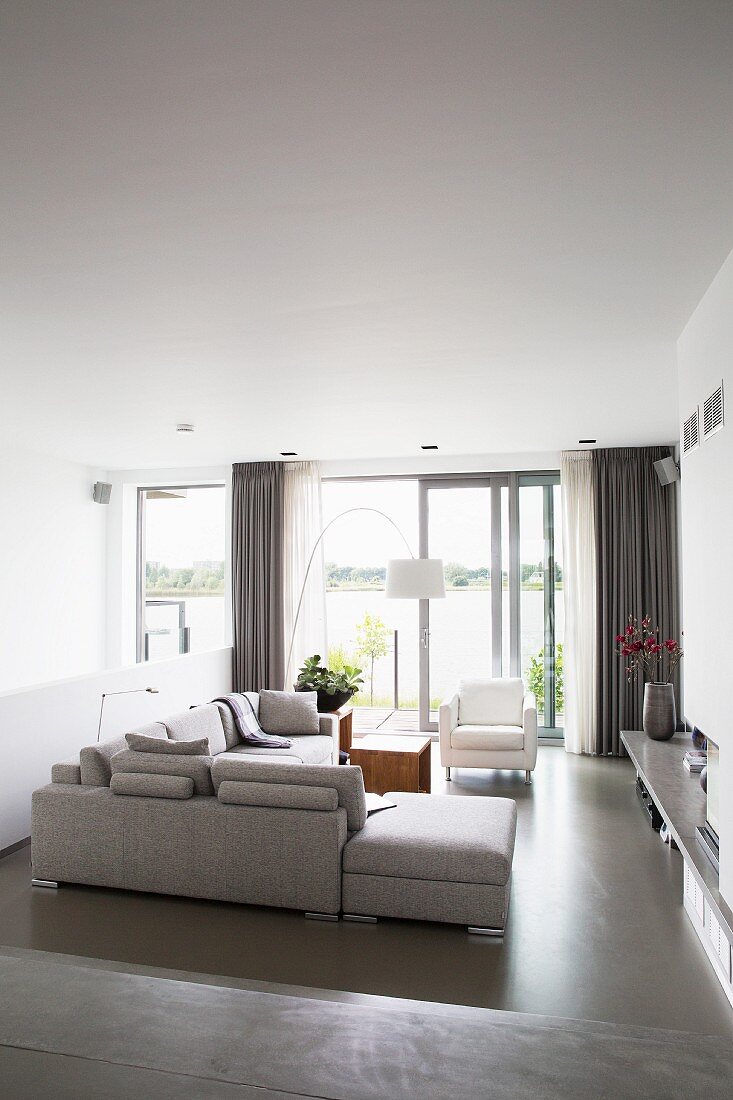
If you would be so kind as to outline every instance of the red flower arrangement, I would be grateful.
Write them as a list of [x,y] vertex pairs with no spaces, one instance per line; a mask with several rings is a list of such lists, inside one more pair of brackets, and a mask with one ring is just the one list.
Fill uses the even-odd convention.
[[651,626],[650,616],[643,617],[640,624],[635,617],[630,616],[624,632],[616,635],[617,653],[627,661],[625,669],[628,683],[641,675],[643,680],[659,683],[670,683],[675,671],[684,655],[678,642],[674,639],[670,638],[662,642],[658,640],[659,631]]

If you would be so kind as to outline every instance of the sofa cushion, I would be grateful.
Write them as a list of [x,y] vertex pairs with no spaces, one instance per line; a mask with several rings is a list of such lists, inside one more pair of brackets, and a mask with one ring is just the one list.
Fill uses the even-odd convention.
[[214,703],[194,707],[187,711],[165,719],[165,723],[170,739],[177,741],[190,741],[208,737],[209,745],[209,755],[214,756],[227,750],[227,745],[219,709]]
[[125,739],[128,747],[133,750],[143,752],[161,753],[167,755],[210,755],[208,738],[204,738],[188,741],[161,740],[136,733],[127,733]]
[[228,751],[233,754],[252,757],[261,755],[269,757],[275,756],[290,763],[315,764],[331,764],[334,745],[333,738],[321,735],[290,736],[291,745],[287,748],[276,749],[264,745],[260,746],[243,743]]
[[[82,748],[80,752],[80,765],[81,783],[85,785],[109,787],[112,772],[110,764],[111,757],[116,753],[127,748],[125,737],[122,736]],[[155,722],[132,731],[150,737],[154,737],[158,739],[167,739],[168,734],[165,725]]]
[[397,806],[371,816],[363,829],[348,841],[343,853],[343,871],[349,873],[421,880],[503,885],[508,881],[511,869],[516,829],[516,804],[512,800],[500,798],[458,798],[447,796],[390,792],[386,797],[395,802]]
[[113,792],[118,795],[178,799],[187,799],[193,796],[194,790],[193,778],[174,775],[118,772],[112,775],[110,785]]
[[459,683],[459,724],[474,725],[485,724],[522,725],[522,708],[524,693],[524,685],[520,678],[503,678],[501,679],[465,679]]
[[222,783],[227,781],[264,783],[333,788],[338,792],[339,805],[346,809],[348,830],[353,832],[363,828],[367,815],[363,778],[361,768],[357,766],[352,767],[303,765],[296,763],[263,763],[254,759],[227,752],[214,759],[210,775],[217,792]]
[[223,803],[239,805],[303,810],[334,811],[339,807],[338,793],[335,788],[286,784],[251,782],[235,782],[230,780],[221,782],[218,789],[218,798]]
[[451,747],[459,749],[492,750],[522,750],[524,746],[524,733],[521,726],[509,725],[479,725],[461,724],[452,731],[450,739]]
[[262,690],[259,694],[259,720],[265,732],[277,735],[319,735],[319,717],[317,709],[317,692],[284,692],[268,690]]
[[112,773],[142,773],[146,774],[187,776],[193,780],[195,793],[202,795],[213,795],[214,791],[211,776],[212,757],[208,756],[169,756],[164,754],[144,753],[129,749],[124,749],[113,756],[111,762]]

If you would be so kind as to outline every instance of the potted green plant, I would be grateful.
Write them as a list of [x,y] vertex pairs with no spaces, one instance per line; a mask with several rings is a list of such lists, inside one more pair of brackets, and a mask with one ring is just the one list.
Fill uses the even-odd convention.
[[319,712],[328,713],[335,711],[345,704],[358,690],[363,681],[360,668],[346,665],[339,671],[330,670],[321,664],[321,656],[317,654],[305,660],[304,665],[300,668],[295,686],[295,691],[317,691],[317,708]]

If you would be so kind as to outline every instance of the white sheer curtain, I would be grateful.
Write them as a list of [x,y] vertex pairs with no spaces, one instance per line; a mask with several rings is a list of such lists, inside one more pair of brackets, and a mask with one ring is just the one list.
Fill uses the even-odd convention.
[[565,612],[564,665],[565,691],[565,751],[576,753],[593,753],[595,749],[598,681],[597,673],[596,602],[597,591],[596,554],[596,515],[592,453],[571,451],[561,454],[561,480],[563,499],[563,546],[564,556],[563,579]]
[[[284,517],[283,532],[284,620],[285,660],[289,649],[297,606],[309,558],[322,529],[321,482],[319,465],[313,462],[284,464]],[[286,690],[291,690],[304,659],[318,652],[325,660],[327,653],[325,589],[322,543],[313,560],[305,591],[289,666],[286,670],[285,683]]]

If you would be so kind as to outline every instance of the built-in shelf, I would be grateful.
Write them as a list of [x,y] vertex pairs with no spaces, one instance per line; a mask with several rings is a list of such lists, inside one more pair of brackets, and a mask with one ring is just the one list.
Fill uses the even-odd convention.
[[677,734],[667,742],[653,741],[640,731],[622,731],[621,738],[644,785],[651,796],[680,852],[684,862],[683,904],[728,999],[733,1006],[733,986],[731,982],[733,963],[733,913],[720,893],[718,874],[699,846],[695,830],[706,823],[706,797],[700,786],[699,776],[687,771],[683,764],[684,753],[693,746],[688,734]]

